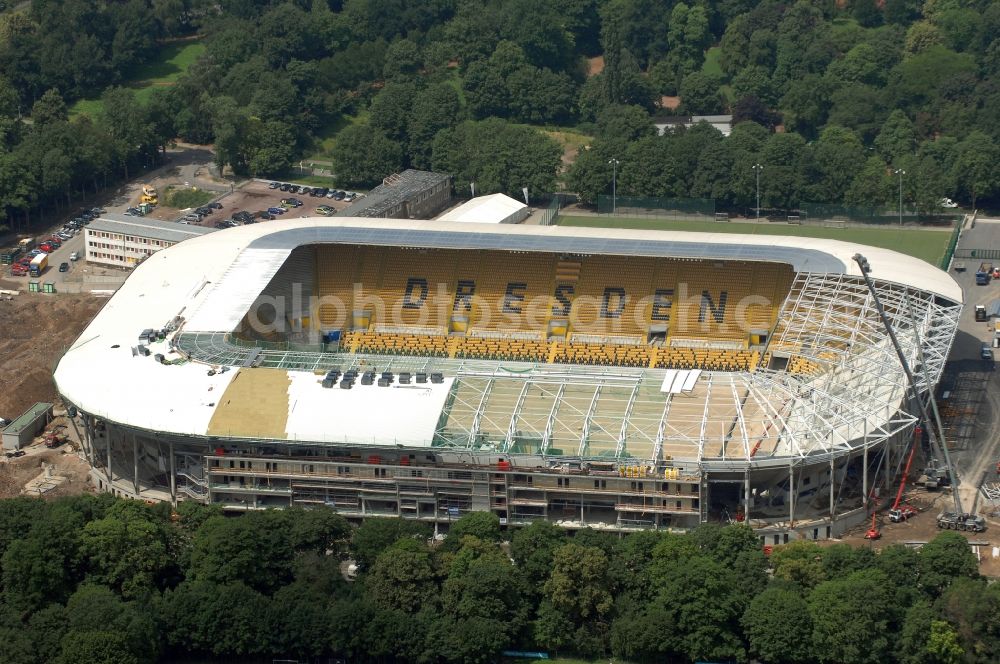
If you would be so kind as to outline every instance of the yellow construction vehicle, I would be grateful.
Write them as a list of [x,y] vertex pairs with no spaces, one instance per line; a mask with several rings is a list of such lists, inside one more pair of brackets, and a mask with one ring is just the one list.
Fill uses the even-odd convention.
[[142,193],[140,199],[140,203],[154,205],[158,205],[158,194],[156,189],[149,185],[142,185]]

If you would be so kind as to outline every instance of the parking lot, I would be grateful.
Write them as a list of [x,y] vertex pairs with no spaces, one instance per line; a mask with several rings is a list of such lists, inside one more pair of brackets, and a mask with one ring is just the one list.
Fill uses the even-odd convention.
[[[213,202],[216,209],[199,220],[188,223],[213,228],[237,215],[244,217],[251,216],[254,222],[268,222],[267,209],[275,207],[286,207],[285,213],[268,215],[275,219],[328,216],[351,205],[351,201],[315,196],[303,192],[297,187],[294,192],[271,187],[272,180],[251,180],[228,192],[216,183],[199,180],[204,169],[192,166],[189,173],[167,168],[163,176],[143,179],[162,188],[171,183],[177,186],[177,177],[195,178],[190,183],[208,191],[210,184],[216,188],[217,197]],[[105,280],[113,290],[125,275],[120,270],[98,265],[88,265],[85,260],[84,233],[82,223],[71,237],[62,239],[62,244],[50,253],[48,265],[39,281],[54,283],[57,292],[74,285],[78,291],[83,281],[100,288]],[[120,194],[106,202],[107,212],[123,213],[128,208],[137,205],[142,183],[130,183]],[[11,275],[11,267],[4,265],[0,272],[0,288],[23,289],[31,278],[26,274]],[[161,206],[153,209],[150,218],[178,222],[195,210],[179,210]],[[40,242],[54,233],[64,231],[66,227],[62,224],[35,236]],[[295,198],[302,204],[297,207],[283,205],[281,201]],[[330,208],[325,215],[317,210],[323,206]],[[69,256],[78,253],[79,261],[71,261]],[[79,210],[68,217],[66,222],[79,215]],[[63,262],[67,264],[64,272],[60,272],[60,266]]]
[[[271,188],[271,181],[251,180],[240,188],[217,199],[222,208],[204,216],[199,222],[191,221],[192,225],[198,225],[213,228],[219,223],[245,212],[252,216],[257,214],[256,221],[269,221],[266,217],[260,217],[273,207],[284,207],[288,210],[282,214],[269,215],[276,219],[324,216],[316,210],[324,205],[336,211],[346,208],[351,203],[345,200],[337,200],[326,197],[316,197],[299,192],[283,191]],[[298,207],[294,207],[282,205],[282,200],[295,198],[302,204]],[[191,211],[186,211],[178,218],[182,218]]]

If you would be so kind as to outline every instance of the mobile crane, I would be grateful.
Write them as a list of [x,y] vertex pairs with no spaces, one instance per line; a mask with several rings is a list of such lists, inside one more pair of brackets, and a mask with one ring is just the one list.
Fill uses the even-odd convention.
[[[860,254],[855,254],[852,259],[857,263],[882,323],[885,328],[906,377],[912,397],[919,407],[923,420],[928,426],[928,437],[935,454],[944,459],[952,492],[954,512],[943,512],[937,516],[937,528],[980,532],[985,530],[985,520],[980,516],[964,511],[962,506],[954,473],[933,395],[929,394],[926,400],[921,397],[916,388],[917,383],[891,323],[887,315],[869,274],[871,268],[866,258]],[[917,335],[916,344],[921,366],[926,375],[927,367],[920,342],[919,336],[914,326],[914,331]],[[931,419],[929,409],[933,409],[935,418]],[[902,492],[902,485],[897,496],[897,501]],[[873,530],[875,524],[873,516]]]
[[[889,520],[894,523],[903,522],[919,513],[917,509],[911,505],[902,502],[908,477],[917,446],[917,442],[922,435],[922,428],[918,425],[914,430],[914,436],[893,504],[888,511]],[[881,538],[881,533],[877,526],[877,510],[873,512],[871,525],[864,535],[864,539],[875,540]]]

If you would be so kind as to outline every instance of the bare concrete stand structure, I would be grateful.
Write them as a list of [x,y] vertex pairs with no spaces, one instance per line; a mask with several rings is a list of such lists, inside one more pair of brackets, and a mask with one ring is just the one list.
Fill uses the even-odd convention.
[[[298,220],[237,228],[188,240],[143,263],[62,358],[54,374],[61,394],[79,413],[94,481],[103,490],[145,499],[202,501],[237,510],[292,506],[329,507],[355,519],[375,515],[425,520],[441,528],[468,511],[491,510],[511,527],[544,518],[568,528],[683,529],[712,520],[747,520],[767,543],[832,537],[863,521],[871,491],[897,463],[917,421],[906,396],[906,379],[852,256],[863,249],[871,265],[871,276],[909,362],[922,361],[917,390],[934,389],[953,340],[962,306],[962,291],[947,273],[895,252],[831,241],[793,238],[338,218]],[[677,322],[646,326],[637,344],[620,336],[582,340],[550,321],[541,337],[476,335],[476,320],[449,320],[440,332],[379,326],[369,313],[350,307],[335,335],[307,300],[327,291],[319,260],[338,245],[341,251],[402,251],[511,252],[510,266],[533,256],[557,266],[549,285],[605,256],[627,261],[674,262],[686,275],[716,263],[726,269],[704,271],[721,287],[752,275],[789,274],[769,315],[770,325],[743,336],[688,338],[676,331]],[[284,332],[252,337],[240,332],[264,301],[276,297],[287,306],[262,318],[284,324]],[[389,289],[391,268],[360,260],[358,269],[383,270],[378,288]]]

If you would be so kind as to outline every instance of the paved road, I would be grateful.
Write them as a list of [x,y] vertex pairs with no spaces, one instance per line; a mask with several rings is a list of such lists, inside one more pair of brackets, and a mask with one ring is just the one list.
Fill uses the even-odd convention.
[[[997,460],[1000,456],[1000,371],[994,371],[987,385],[987,392],[977,414],[976,434],[968,449],[953,455],[960,480],[959,494],[966,509],[971,509],[985,472],[991,476]],[[959,328],[949,360],[965,367],[982,366],[979,357],[981,343],[992,341],[994,321],[976,322],[974,318],[975,305],[980,304],[989,307],[990,303],[1000,298],[1000,280],[991,281],[990,285],[980,286],[975,285],[975,272],[978,262],[973,259],[955,259],[966,264],[966,271],[959,273],[952,270],[951,274],[962,287],[965,295],[965,307],[960,319]],[[1000,248],[1000,220],[987,220],[979,219],[974,228],[964,231],[959,244],[960,248]],[[994,352],[1000,356],[1000,348]]]

